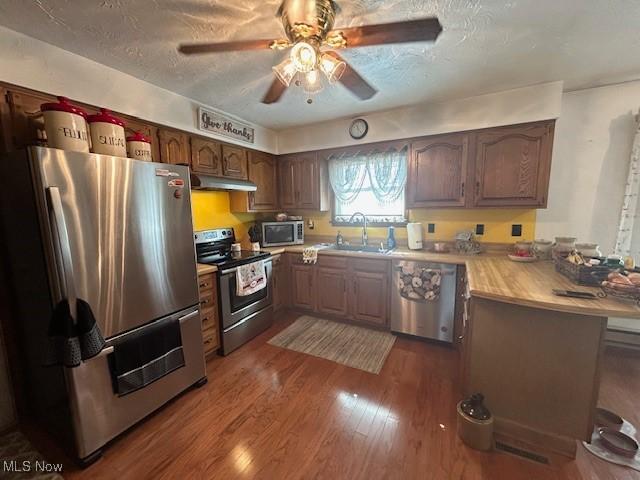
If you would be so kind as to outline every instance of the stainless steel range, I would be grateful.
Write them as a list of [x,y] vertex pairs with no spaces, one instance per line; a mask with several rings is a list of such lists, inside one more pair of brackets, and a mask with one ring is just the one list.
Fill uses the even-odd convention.
[[[272,290],[272,261],[270,253],[262,251],[252,251],[242,250],[238,252],[232,252],[232,245],[235,241],[234,231],[231,227],[195,232],[194,237],[198,263],[214,265],[218,266],[218,306],[221,324],[221,354],[226,355],[241,346],[272,325],[273,321]],[[264,260],[267,279],[267,284],[265,288],[249,295],[239,297],[236,293],[236,277],[238,266]]]

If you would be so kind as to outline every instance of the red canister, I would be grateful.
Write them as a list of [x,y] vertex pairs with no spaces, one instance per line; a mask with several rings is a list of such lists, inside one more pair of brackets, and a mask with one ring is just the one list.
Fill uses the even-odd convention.
[[44,117],[45,129],[47,136],[47,143],[49,147],[72,151],[85,152],[89,153],[89,146],[86,119],[87,114],[84,110],[71,104],[67,98],[62,96],[57,96],[58,102],[41,104],[40,109]]
[[125,126],[124,121],[112,115],[109,109],[101,108],[99,114],[87,116],[90,127],[91,140],[93,153],[115,156],[126,157]]

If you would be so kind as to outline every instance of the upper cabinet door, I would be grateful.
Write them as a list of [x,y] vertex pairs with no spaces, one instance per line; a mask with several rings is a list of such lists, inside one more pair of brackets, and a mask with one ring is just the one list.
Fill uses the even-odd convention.
[[554,121],[548,121],[486,130],[476,133],[475,150],[475,192],[473,206],[515,206],[546,207],[552,153]]
[[407,193],[407,207],[411,208],[424,207],[463,207],[465,203],[465,185],[468,161],[468,145],[469,141],[467,133],[433,137],[423,141],[414,142],[411,147],[411,155],[408,168]]
[[294,209],[297,207],[296,196],[295,174],[296,166],[295,161],[290,157],[281,157],[278,161],[279,183],[279,202],[282,209]]
[[257,185],[257,190],[254,192],[249,192],[249,210],[254,211],[273,211],[278,209],[278,178],[275,159],[273,155],[267,153],[255,151],[250,151],[248,162],[248,176],[249,180]]
[[221,144],[217,142],[197,137],[191,137],[191,167],[194,172],[204,174],[218,176],[222,176]]
[[248,178],[247,169],[247,152],[244,148],[225,144],[222,147],[222,155],[223,163],[222,161],[223,175],[226,177],[241,179],[245,180]]
[[190,165],[189,135],[179,131],[162,128],[158,130],[158,135],[160,147],[160,159],[163,163],[180,164]]
[[297,208],[304,209],[309,209],[320,210],[320,194],[319,190],[321,181],[317,158],[315,153],[299,155],[296,159],[295,176]]

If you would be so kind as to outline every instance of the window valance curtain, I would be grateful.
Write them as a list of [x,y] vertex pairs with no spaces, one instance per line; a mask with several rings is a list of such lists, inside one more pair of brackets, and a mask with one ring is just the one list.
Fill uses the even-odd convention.
[[330,183],[337,199],[344,204],[352,203],[361,191],[365,182],[369,185],[378,201],[381,205],[392,203],[403,194],[407,176],[407,146],[399,150],[375,151],[368,153],[348,153],[329,156],[328,166]]

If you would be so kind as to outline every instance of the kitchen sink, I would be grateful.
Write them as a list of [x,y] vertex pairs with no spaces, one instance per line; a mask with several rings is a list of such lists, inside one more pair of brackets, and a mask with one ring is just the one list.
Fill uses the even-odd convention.
[[383,247],[372,245],[360,245],[344,244],[340,245],[334,244],[328,248],[335,250],[348,251],[364,253],[377,253],[382,255],[387,254],[393,251],[393,249],[387,249]]

